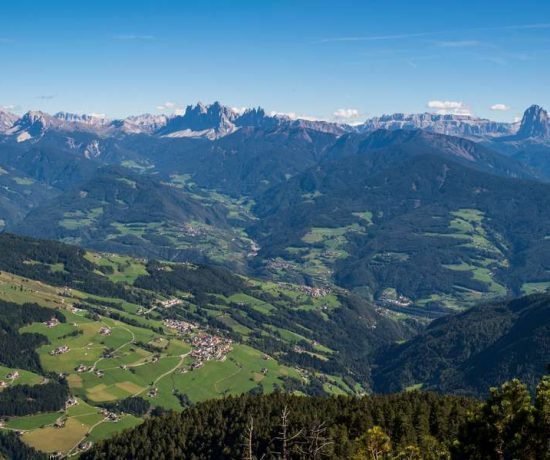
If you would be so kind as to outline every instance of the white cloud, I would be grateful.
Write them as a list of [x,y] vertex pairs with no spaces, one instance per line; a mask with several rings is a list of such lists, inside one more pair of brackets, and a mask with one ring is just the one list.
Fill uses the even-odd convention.
[[249,109],[246,107],[233,107],[232,106],[231,111],[236,114],[241,115]]
[[165,112],[167,111],[175,113],[177,115],[179,115],[183,113],[183,109],[174,102],[168,101],[163,104],[157,106],[156,109],[159,111]]
[[106,118],[106,114],[102,113],[95,113],[94,112],[87,114],[91,117],[100,119],[104,119]]
[[300,115],[295,112],[284,112],[270,111],[270,116],[274,117],[278,117],[287,118],[291,120],[297,120],[299,119],[309,121],[319,121],[321,120],[319,118],[305,115]]
[[490,109],[493,111],[506,111],[510,110],[510,106],[509,106],[505,104],[495,104],[490,107]]
[[341,108],[333,112],[333,116],[335,119],[342,120],[353,120],[359,118],[361,115],[359,111],[359,110],[351,108]]
[[472,115],[471,109],[462,102],[458,101],[450,101],[432,100],[427,103],[427,107],[431,109],[435,109],[437,114],[448,114],[470,116]]
[[0,108],[2,110],[9,111],[18,110],[19,108],[17,106],[13,105],[1,105]]

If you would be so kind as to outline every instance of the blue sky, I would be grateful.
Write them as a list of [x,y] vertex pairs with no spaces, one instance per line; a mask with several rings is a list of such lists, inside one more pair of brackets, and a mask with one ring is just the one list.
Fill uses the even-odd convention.
[[500,120],[512,120],[533,102],[550,107],[550,1],[506,1],[331,1],[269,0],[183,1],[29,1],[3,3],[0,14],[0,105],[19,111],[38,109],[53,112],[64,110],[82,113],[102,113],[113,118],[130,114],[170,112],[200,100],[208,103],[215,100],[234,107],[262,106],[267,110],[328,119],[356,120],[383,113],[437,111],[473,114]]

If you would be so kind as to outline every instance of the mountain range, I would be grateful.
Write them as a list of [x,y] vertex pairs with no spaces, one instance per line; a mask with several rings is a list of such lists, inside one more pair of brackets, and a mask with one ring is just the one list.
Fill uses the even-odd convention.
[[422,129],[437,133],[478,139],[483,138],[493,138],[513,136],[517,139],[536,137],[544,139],[549,137],[549,124],[547,112],[539,106],[534,105],[527,109],[521,122],[507,123],[463,115],[423,113],[417,114],[407,114],[399,113],[371,118],[361,123],[353,125],[328,121],[293,118],[277,114],[267,114],[261,107],[250,109],[240,110],[221,105],[218,101],[208,106],[200,102],[195,105],[189,105],[182,114],[166,115],[153,115],[147,114],[111,120],[99,115],[76,114],[61,112],[51,115],[38,111],[32,111],[20,116],[7,112],[0,112],[0,133],[19,136],[19,140],[23,141],[38,137],[48,130],[72,131],[76,130],[91,131],[104,135],[123,134],[138,134],[143,133],[174,137],[201,137],[213,139],[228,135],[243,127],[263,128],[268,129],[281,126],[300,127],[339,135],[349,132],[370,132],[380,129],[392,130],[403,129]]
[[3,112],[0,117],[0,224],[3,229],[37,237],[56,239],[94,249],[183,262],[192,261],[226,266],[245,274],[319,286],[337,284],[396,312],[428,319],[491,298],[528,293],[550,287],[548,210],[550,191],[550,144],[547,112],[539,106],[530,107],[519,124],[498,123],[464,116],[423,114],[383,116],[356,126],[268,115],[262,108],[239,111],[218,104],[202,105],[189,106],[181,116],[147,115],[118,120],[61,113],[30,112],[20,117]]

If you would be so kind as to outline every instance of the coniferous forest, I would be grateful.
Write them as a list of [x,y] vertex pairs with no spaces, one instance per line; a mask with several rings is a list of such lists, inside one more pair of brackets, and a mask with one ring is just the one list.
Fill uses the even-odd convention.
[[468,398],[413,391],[406,393],[358,398],[344,397],[317,398],[292,396],[279,393],[266,396],[242,396],[201,403],[181,413],[170,413],[147,421],[137,428],[99,445],[81,457],[86,460],[115,459],[353,459],[359,460],[422,459],[428,460],[453,459],[503,460],[507,459],[542,460],[550,458],[550,376],[539,381],[534,397],[519,380],[513,380],[491,390],[487,399],[483,401]]

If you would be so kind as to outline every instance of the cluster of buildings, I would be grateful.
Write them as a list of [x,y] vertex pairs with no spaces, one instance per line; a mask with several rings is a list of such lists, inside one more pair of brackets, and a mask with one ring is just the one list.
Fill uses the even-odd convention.
[[221,361],[225,360],[226,356],[232,349],[232,340],[204,333],[199,333],[193,337],[191,343],[193,344],[194,348],[191,353],[191,357],[195,358],[195,362],[191,368],[200,368],[205,361],[213,360],[217,360]]
[[51,318],[51,319],[43,323],[44,324],[49,328],[52,328],[56,326],[60,323],[58,319],[54,317]]
[[119,417],[117,414],[106,409],[102,409],[104,410],[101,410],[101,414],[108,420],[106,421],[117,422],[118,422],[120,418]]
[[304,293],[313,298],[319,298],[324,297],[330,294],[331,293],[331,289],[326,287],[315,287],[304,285],[303,285],[299,287],[300,291]]
[[8,373],[6,376],[7,379],[13,381],[20,377],[20,375],[19,371],[15,371]]
[[70,351],[70,349],[67,345],[64,345],[62,346],[57,347],[49,353],[53,356],[66,353]]
[[412,305],[412,300],[407,297],[400,294],[396,294],[395,296],[384,293],[377,300],[383,305],[390,306],[399,307],[403,308]]
[[182,233],[192,237],[196,237],[201,235],[204,234],[204,230],[200,228],[194,226],[190,224],[184,224],[182,227]]
[[85,365],[81,364],[79,366],[75,368],[75,370],[77,373],[81,373],[86,372],[90,369]]
[[173,298],[165,301],[161,301],[160,304],[160,306],[167,309],[180,304],[183,302],[179,299],[177,298]]
[[112,331],[109,327],[105,326],[104,326],[100,328],[99,333],[104,336],[106,336],[111,335]]
[[167,328],[175,330],[181,334],[187,334],[196,329],[197,329],[197,325],[192,323],[180,320],[166,319],[163,323]]
[[65,405],[65,409],[67,409],[74,406],[78,404],[78,400],[75,398],[71,396],[66,400]]
[[[12,371],[14,372],[10,372],[6,375],[6,379],[11,381],[12,382],[20,377],[20,375],[18,371]],[[9,383],[3,380],[0,380],[0,389],[3,389],[8,387],[9,385]]]

